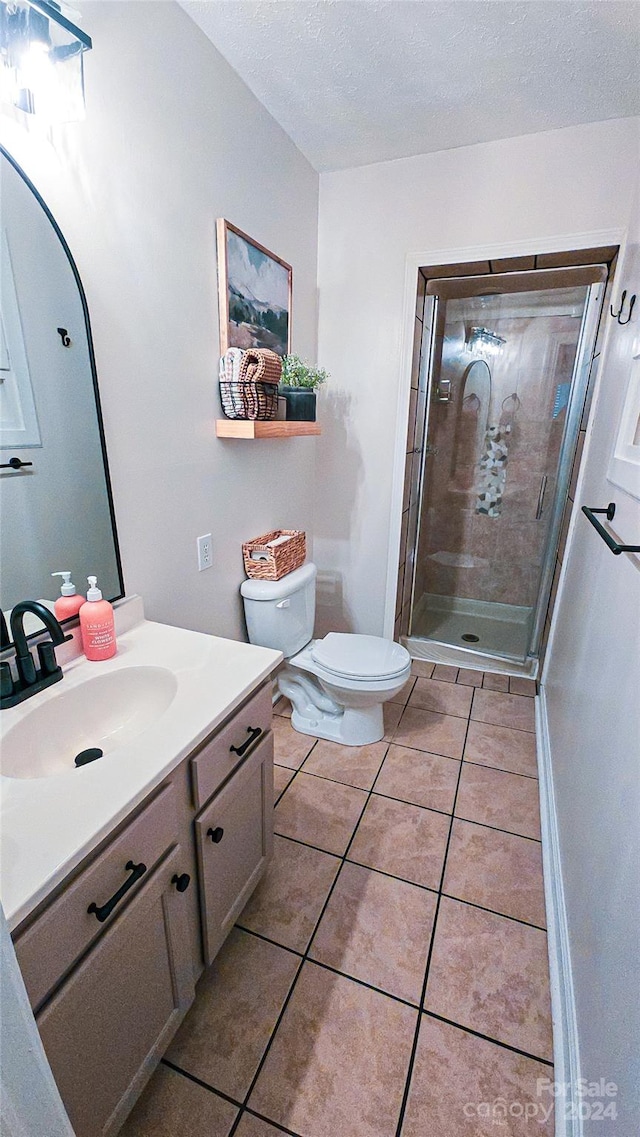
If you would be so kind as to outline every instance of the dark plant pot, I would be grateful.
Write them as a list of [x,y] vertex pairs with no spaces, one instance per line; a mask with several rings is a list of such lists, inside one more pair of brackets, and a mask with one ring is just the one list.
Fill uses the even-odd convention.
[[281,386],[278,391],[286,399],[286,415],[287,421],[316,421],[316,393],[313,389]]

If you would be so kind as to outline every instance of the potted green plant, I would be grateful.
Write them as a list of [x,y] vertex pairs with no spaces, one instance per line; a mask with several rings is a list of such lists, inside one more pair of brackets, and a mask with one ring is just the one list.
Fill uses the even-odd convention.
[[282,358],[282,373],[278,392],[283,395],[286,401],[286,420],[305,421],[316,421],[316,389],[328,379],[326,370],[310,366],[296,355],[288,354]]

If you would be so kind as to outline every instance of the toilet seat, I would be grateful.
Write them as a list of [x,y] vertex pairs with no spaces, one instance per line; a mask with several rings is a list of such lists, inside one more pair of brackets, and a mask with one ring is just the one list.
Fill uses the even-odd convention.
[[410,658],[406,649],[399,644],[381,637],[351,633],[340,633],[330,632],[323,639],[313,642],[311,646],[311,657],[325,672],[347,680],[369,683],[391,680],[402,674],[410,662]]

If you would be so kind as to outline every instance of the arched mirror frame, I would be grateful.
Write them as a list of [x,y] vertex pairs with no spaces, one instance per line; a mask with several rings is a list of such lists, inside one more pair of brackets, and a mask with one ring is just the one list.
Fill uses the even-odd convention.
[[[78,291],[84,319],[91,378],[105,484],[119,587],[118,595],[106,597],[112,602],[123,598],[125,594],[124,581],[116,523],[115,512],[102,414],[94,349],[89,311],[84,287],[76,264],[68,244],[54,216],[34,184],[4,145],[0,144],[0,155],[6,159],[30,191],[44,212],[54,231],[69,262]],[[69,624],[73,621],[67,618],[62,624]]]

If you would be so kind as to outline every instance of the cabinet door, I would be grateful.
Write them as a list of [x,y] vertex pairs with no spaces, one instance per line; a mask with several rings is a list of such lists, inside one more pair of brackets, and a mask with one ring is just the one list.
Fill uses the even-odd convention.
[[121,914],[37,1016],[37,1023],[52,1070],[77,1137],[103,1137],[116,1132],[159,1060],[194,997],[194,984],[183,898],[171,878],[183,869],[180,847],[176,845]]
[[205,958],[206,963],[210,964],[265,870],[273,849],[273,736],[270,731],[196,820],[196,838],[200,875],[200,889]]

